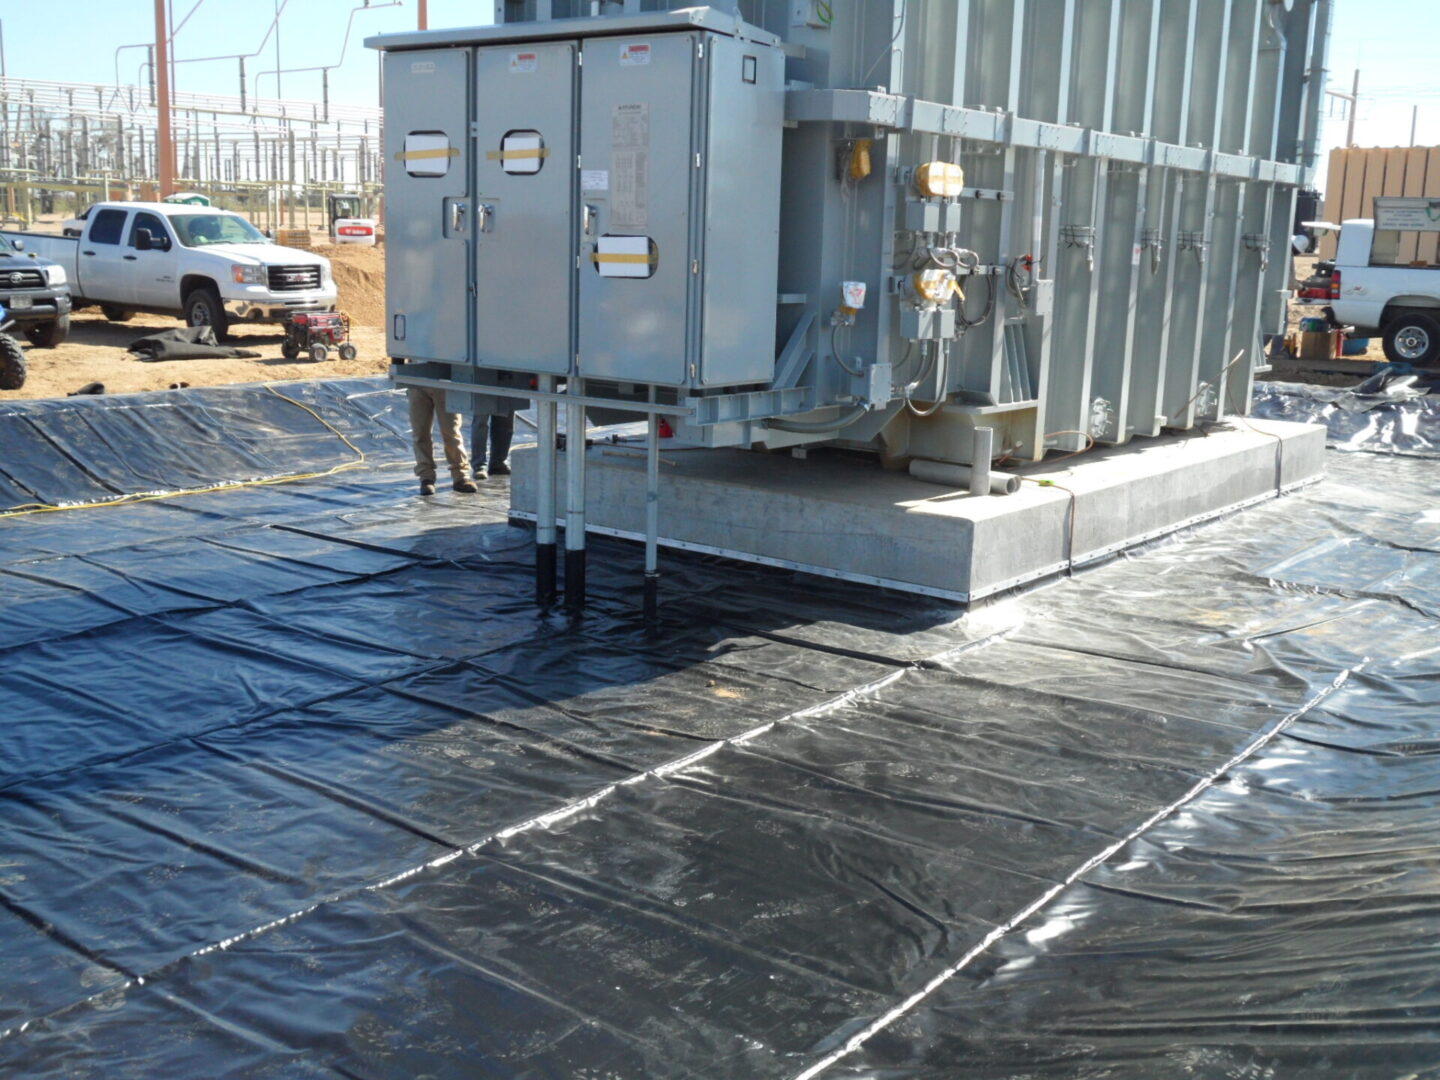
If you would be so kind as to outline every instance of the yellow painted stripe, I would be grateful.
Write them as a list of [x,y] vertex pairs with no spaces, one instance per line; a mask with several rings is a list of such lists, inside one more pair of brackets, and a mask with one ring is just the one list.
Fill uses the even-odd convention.
[[446,148],[398,152],[395,160],[403,162],[428,159],[458,157],[460,153],[459,148]]
[[591,258],[597,263],[647,264],[652,261],[648,254],[595,253]]
[[529,148],[512,150],[490,151],[486,155],[488,160],[512,160],[545,158],[549,156],[550,152],[549,148]]

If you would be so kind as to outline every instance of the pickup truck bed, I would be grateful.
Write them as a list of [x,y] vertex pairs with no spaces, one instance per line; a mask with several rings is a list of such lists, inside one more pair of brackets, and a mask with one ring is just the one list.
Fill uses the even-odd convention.
[[1440,364],[1440,265],[1399,265],[1385,249],[1396,233],[1377,233],[1372,219],[1354,219],[1343,222],[1330,282],[1330,313],[1338,324],[1355,326],[1358,334],[1380,334],[1387,358],[1393,362],[1429,367]]

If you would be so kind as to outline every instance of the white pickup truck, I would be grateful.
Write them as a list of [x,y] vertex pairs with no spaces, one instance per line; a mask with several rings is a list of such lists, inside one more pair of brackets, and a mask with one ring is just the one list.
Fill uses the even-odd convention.
[[[1380,334],[1387,359],[1417,366],[1431,366],[1440,361],[1440,266],[1434,262],[1436,234],[1420,234],[1429,237],[1429,258],[1423,263],[1400,264],[1397,251],[1399,232],[1376,229],[1373,219],[1354,219],[1343,222],[1329,283],[1330,310],[1336,323],[1355,326],[1358,335]],[[1317,222],[1319,229],[1332,230],[1337,226]]]
[[158,203],[99,203],[88,209],[80,237],[32,233],[8,233],[12,238],[23,238],[26,249],[59,263],[67,274],[75,306],[98,305],[109,320],[123,321],[136,311],[183,316],[188,326],[210,325],[223,340],[232,321],[278,322],[295,312],[331,311],[336,308],[337,293],[328,260],[310,252],[275,245],[241,215],[205,206]]

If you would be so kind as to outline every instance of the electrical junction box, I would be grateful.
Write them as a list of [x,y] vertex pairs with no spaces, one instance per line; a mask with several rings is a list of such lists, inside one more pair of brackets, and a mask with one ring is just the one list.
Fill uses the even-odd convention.
[[833,0],[792,0],[790,22],[792,28],[807,27],[821,29],[829,29],[833,21]]
[[477,31],[473,46],[385,53],[387,175],[387,279],[391,354],[492,369],[692,389],[768,383],[774,376],[785,56],[772,39],[750,40],[691,26],[526,41],[510,26]]

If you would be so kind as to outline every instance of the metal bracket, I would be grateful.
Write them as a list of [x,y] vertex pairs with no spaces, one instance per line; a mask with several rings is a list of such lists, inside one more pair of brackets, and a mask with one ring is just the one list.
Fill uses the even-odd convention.
[[1209,244],[1203,231],[1182,231],[1177,234],[1177,247],[1180,252],[1194,252],[1200,265],[1205,265]]

